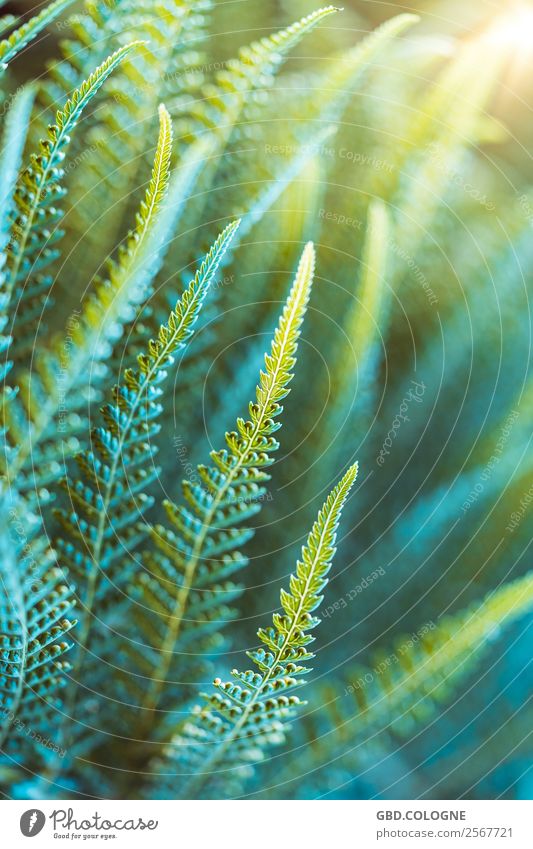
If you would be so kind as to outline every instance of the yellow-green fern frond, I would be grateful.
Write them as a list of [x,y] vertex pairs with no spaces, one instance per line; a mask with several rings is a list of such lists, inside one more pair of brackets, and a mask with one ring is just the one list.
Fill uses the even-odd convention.
[[[140,653],[139,662],[151,679],[150,686],[142,689],[141,704],[147,716],[154,711],[163,696],[168,699],[165,684],[174,663],[183,660],[178,656],[180,641],[194,639],[195,623],[191,620],[198,605],[203,609],[198,641],[210,643],[218,621],[232,618],[234,613],[227,603],[241,592],[241,588],[226,579],[246,565],[247,561],[239,549],[253,534],[253,530],[241,524],[259,511],[269,476],[265,470],[274,461],[270,455],[280,446],[273,435],[280,427],[281,401],[288,394],[296,358],[296,351],[313,279],[315,256],[313,245],[309,243],[303,252],[295,279],[276,328],[269,353],[265,355],[265,370],[261,372],[255,400],[249,404],[249,419],[238,418],[236,431],[226,433],[226,449],[211,452],[212,466],[198,465],[198,479],[182,482],[186,504],[178,506],[170,501],[163,502],[173,530],[158,524],[151,533],[158,551],[144,555],[147,571],[136,580],[133,590],[140,599],[138,617],[146,649]],[[154,624],[149,607],[141,601],[145,597],[162,599],[164,615]],[[154,630],[162,636],[154,642]],[[151,356],[159,356],[156,347]]]
[[[419,22],[420,18],[416,15],[410,14],[401,14],[390,19],[373,31],[354,47],[342,54],[327,73],[323,75],[319,81],[319,87],[329,102],[324,106],[320,99],[315,96],[312,108],[315,115],[318,111],[325,120],[337,116],[350,93],[351,88],[359,75],[389,44],[393,40]],[[332,110],[334,114],[330,116]]]
[[13,205],[13,196],[31,115],[35,91],[32,86],[25,86],[15,95],[5,120],[0,157],[0,359],[0,380],[4,379],[13,364],[8,358],[11,337],[2,335],[9,319],[8,309],[9,299],[3,287],[5,277],[6,249],[9,241],[10,221]]
[[274,613],[272,626],[257,632],[264,647],[246,653],[259,671],[232,671],[233,682],[214,681],[216,692],[206,696],[208,707],[194,709],[192,721],[185,723],[181,736],[173,741],[165,771],[171,766],[182,772],[194,774],[189,780],[184,780],[180,795],[189,798],[197,798],[200,790],[209,796],[217,782],[217,769],[223,768],[223,781],[226,787],[231,787],[233,780],[246,774],[246,763],[262,759],[264,749],[283,741],[285,722],[296,714],[296,708],[303,703],[292,691],[306,681],[303,677],[310,670],[304,665],[315,656],[308,648],[315,638],[309,633],[321,623],[313,613],[321,602],[335,552],[336,535],[343,507],[357,476],[357,464],[353,464],[332,491],[318,514],[289,583],[289,591],[281,590],[281,605],[284,613]]
[[0,42],[0,73],[5,70],[9,62],[31,41],[50,23],[65,9],[72,4],[73,0],[55,0],[38,14],[33,17],[26,23],[21,26],[7,38]]
[[[78,319],[52,342],[52,356],[39,358],[32,375],[24,371],[19,372],[20,398],[28,418],[28,433],[19,434],[19,450],[14,461],[15,467],[9,469],[11,477],[19,472],[58,413],[62,398],[67,404],[70,418],[85,405],[83,390],[88,372],[96,374],[100,365],[110,353],[110,346],[121,332],[124,322],[132,318],[135,305],[145,299],[161,264],[161,242],[167,240],[169,221],[163,221],[160,227],[160,215],[169,183],[172,143],[172,128],[169,115],[165,107],[160,105],[160,127],[151,179],[136,216],[136,225],[119,250],[117,260],[109,262],[108,276],[97,284],[95,292],[90,295]],[[67,333],[72,341],[71,352],[66,364],[64,354],[64,338]],[[64,441],[68,440],[67,416],[63,415],[59,424]],[[15,404],[20,404],[18,399],[6,410],[12,431],[15,424],[9,417],[16,415]],[[49,470],[40,466],[39,475],[47,476]],[[16,416],[22,422],[25,416]]]
[[437,711],[438,704],[449,699],[459,684],[472,670],[497,633],[533,607],[533,571],[523,577],[507,583],[464,610],[444,617],[436,623],[428,623],[414,634],[398,636],[390,652],[383,651],[375,655],[371,664],[365,668],[352,670],[348,677],[345,693],[353,698],[357,705],[357,712],[351,721],[350,730],[356,729],[359,736],[380,725],[401,734],[407,734],[417,722],[426,721]]
[[250,93],[268,84],[269,79],[280,65],[285,54],[297,44],[303,36],[321,21],[331,14],[339,10],[333,6],[327,6],[304,17],[290,26],[241,49],[237,58],[226,63],[225,69],[217,73],[214,85],[206,86],[205,95],[192,111],[192,116],[200,122],[202,131],[207,127],[227,139],[237,122],[241,111]]
[[[63,173],[62,163],[73,131],[84,109],[113,71],[138,44],[132,43],[119,49],[105,60],[70,97],[63,108],[57,111],[55,123],[49,126],[47,138],[41,141],[39,153],[31,156],[30,164],[20,176],[14,198],[16,207],[9,246],[5,288],[8,296],[16,295],[18,312],[22,313],[22,307],[37,300],[42,301],[49,288],[50,280],[39,273],[56,257],[52,246],[62,234],[56,227],[61,214],[56,205],[66,193],[60,184]],[[17,324],[19,328],[14,354],[24,341],[23,314]]]

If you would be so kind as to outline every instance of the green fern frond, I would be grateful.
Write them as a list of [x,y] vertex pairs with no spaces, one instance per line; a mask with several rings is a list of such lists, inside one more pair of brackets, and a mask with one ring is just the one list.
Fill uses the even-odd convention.
[[[46,134],[47,124],[45,117],[51,109],[56,111],[74,89],[78,88],[95,67],[99,66],[114,49],[121,45],[116,43],[123,0],[84,0],[83,5],[64,24],[69,34],[59,42],[62,59],[47,62],[46,73],[40,81],[38,97],[40,108],[34,119],[34,127],[31,136],[33,146],[37,146],[41,138]],[[84,136],[85,146],[90,146],[91,140],[87,132]],[[73,138],[73,149],[78,153],[80,146]]]
[[[202,346],[200,350],[199,339],[188,349],[180,366],[182,385],[186,386],[191,400],[190,408],[175,410],[175,426],[178,431],[196,425],[192,417],[198,415],[197,425],[201,427],[202,394],[205,390],[204,377],[209,368],[209,360],[212,354],[212,344],[217,333],[223,333],[224,329],[219,317],[227,311],[232,311],[232,338],[245,335],[257,326],[257,317],[245,311],[241,321],[237,321],[237,309],[241,303],[242,292],[235,285],[226,293],[220,288],[213,292],[202,316]],[[224,260],[224,266],[229,266],[238,248],[246,242],[248,236],[257,227],[265,223],[265,218],[294,181],[304,176],[307,180],[314,152],[311,148],[304,146],[292,155],[287,164],[259,184],[258,190],[253,194],[248,180],[244,186],[246,197],[235,200],[234,206],[242,222],[238,234]],[[238,402],[239,395],[246,393],[244,400],[245,404],[252,384],[248,386],[240,384],[237,394],[230,392],[234,402],[235,415],[230,415],[229,421],[233,421],[242,407]],[[316,144],[324,142],[331,136],[332,128],[328,127],[316,133]],[[294,243],[301,243],[309,228],[303,229],[293,235]],[[274,217],[281,233],[284,223],[282,216],[276,211]],[[245,261],[239,254],[239,262],[242,276],[247,275]],[[263,296],[263,290],[257,286],[254,293],[257,300]],[[269,330],[271,315],[265,319],[265,333]],[[250,262],[252,273],[257,272],[253,256]],[[285,256],[280,258],[276,267],[284,267]],[[272,293],[266,293],[264,298],[269,299]],[[227,189],[222,189],[223,195],[227,196]],[[256,372],[254,367],[252,373],[254,381]],[[293,263],[292,255],[287,262]],[[191,446],[191,456],[195,447]],[[288,235],[286,228],[283,235]]]
[[5,251],[9,241],[9,232],[11,223],[10,216],[13,206],[13,197],[28,129],[35,92],[31,86],[25,86],[16,94],[9,110],[5,121],[0,158],[0,358],[0,381],[3,381],[11,366],[11,362],[6,359],[12,338],[1,335],[9,320],[8,309],[8,295],[2,290],[5,277],[4,267],[6,262]]
[[[422,103],[406,133],[405,143],[398,147],[396,173],[401,176],[395,203],[399,208],[396,216],[398,229],[397,241],[413,257],[425,237],[418,222],[422,221],[426,232],[450,181],[469,145],[478,141],[476,134],[480,120],[506,63],[505,51],[488,51],[485,37],[481,37],[461,47],[456,58],[441,74]],[[479,74],[481,64],[485,73]]]
[[326,94],[327,100],[325,108],[320,98],[313,95],[313,101],[310,105],[314,115],[320,113],[323,120],[337,120],[343,110],[354,84],[367,68],[392,41],[420,21],[419,15],[410,14],[400,14],[388,20],[371,32],[358,44],[341,55],[333,65],[332,69],[326,72],[317,82],[319,89]]
[[[344,694],[332,687],[322,688],[323,709],[329,716],[329,729],[323,725],[322,712],[316,721],[309,715],[306,735],[313,744],[300,749],[297,759],[282,768],[277,768],[273,779],[288,797],[293,796],[303,775],[313,783],[313,773],[327,763],[331,769],[357,772],[380,752],[390,750],[390,745],[384,745],[383,735],[398,735],[405,738],[428,723],[437,715],[440,706],[450,701],[503,630],[533,608],[533,572],[504,585],[465,609],[444,617],[437,623],[429,622],[413,633],[398,636],[390,649],[375,653],[369,665],[353,667],[345,677]],[[320,782],[316,782],[316,793],[320,793]]]
[[26,23],[21,26],[7,38],[0,42],[0,72],[4,71],[11,60],[51,22],[65,9],[72,4],[73,0],[55,0],[39,13],[33,17]]
[[[386,319],[391,293],[387,278],[387,268],[390,263],[391,221],[386,205],[378,199],[369,205],[367,231],[362,253],[359,286],[347,312],[343,327],[343,338],[337,346],[332,358],[336,365],[332,375],[328,375],[330,400],[318,433],[310,440],[308,464],[312,469],[313,482],[308,485],[311,491],[323,485],[321,459],[327,456],[328,466],[335,465],[339,452],[349,440],[354,452],[357,447],[356,440],[367,431],[369,420],[375,408],[375,392],[380,361],[380,349],[386,329]],[[322,390],[325,397],[329,389],[326,385]],[[298,471],[294,470],[294,477],[298,478]]]
[[[147,353],[139,356],[137,369],[126,369],[123,383],[113,389],[113,402],[102,407],[104,426],[95,428],[92,435],[92,450],[78,456],[81,480],[64,483],[72,503],[72,512],[60,511],[58,516],[68,536],[57,541],[57,548],[74,572],[81,575],[86,618],[80,644],[85,645],[90,624],[90,613],[98,590],[101,602],[109,592],[114,571],[125,558],[125,548],[133,549],[143,537],[132,524],[140,507],[147,508],[152,500],[145,492],[158,471],[153,462],[154,447],[153,440],[158,430],[157,419],[161,411],[160,397],[162,393],[160,385],[166,376],[165,367],[172,363],[175,352],[187,342],[190,337],[207,292],[213,280],[222,257],[238,225],[238,221],[229,225],[220,235],[171,314],[167,324],[160,327],[158,338],[149,342]],[[105,585],[104,576],[108,577],[109,583]]]
[[[113,251],[119,234],[130,215],[130,197],[137,187],[139,175],[145,166],[145,127],[152,119],[159,101],[164,100],[179,120],[180,97],[186,97],[185,89],[190,80],[189,70],[199,58],[193,49],[202,32],[207,11],[211,4],[205,0],[170,0],[155,7],[150,1],[142,3],[120,0],[120,4],[105,30],[117,31],[122,39],[132,40],[149,38],[133,62],[126,62],[122,74],[111,82],[108,92],[109,101],[113,102],[113,110],[105,110],[103,120],[95,122],[88,128],[88,154],[83,171],[75,172],[69,188],[73,197],[72,223],[85,236],[81,255],[84,267],[93,268],[94,257]],[[117,200],[109,212],[102,211],[102,201],[111,191]],[[83,28],[76,28],[79,40],[84,38],[84,30],[88,24],[84,22]],[[97,49],[99,43],[92,40],[88,46],[91,51]],[[76,60],[69,48],[67,55],[69,64]],[[101,143],[108,137],[113,137],[113,146]],[[92,182],[91,190],[87,192],[87,182]],[[77,268],[73,266],[72,273],[77,278]],[[179,122],[177,138],[182,137]],[[161,321],[169,310],[166,306]]]
[[[302,704],[298,696],[288,693],[306,681],[302,677],[310,671],[305,664],[314,657],[308,646],[316,639],[309,633],[321,622],[313,613],[321,602],[335,552],[336,535],[343,507],[357,476],[357,464],[353,464],[330,493],[314,524],[289,583],[289,591],[281,590],[282,614],[274,614],[272,627],[257,631],[263,647],[246,653],[260,671],[231,672],[237,683],[215,680],[216,693],[206,696],[209,706],[195,710],[192,721],[185,725],[181,736],[173,741],[169,754],[171,763],[195,775],[184,781],[182,796],[196,799],[200,790],[204,791],[218,779],[224,781],[237,772],[246,771],[246,763],[262,759],[265,748],[283,741],[285,721],[295,715],[297,707]],[[223,772],[217,776],[220,766]]]
[[[378,199],[369,204],[367,234],[361,261],[361,276],[356,298],[347,318],[345,329],[348,339],[355,345],[358,369],[364,369],[365,362],[372,359],[376,342],[383,331],[383,313],[387,299],[387,273],[391,235],[391,224],[387,206]],[[343,383],[346,379],[345,370],[340,363],[340,378]]]
[[10,224],[9,215],[12,205],[12,197],[16,184],[25,143],[35,94],[34,86],[28,85],[20,89],[14,97],[6,117],[3,131],[0,158],[0,251],[2,255],[7,243]]
[[[214,83],[204,86],[201,97],[190,107],[190,130],[183,134],[187,144],[207,131],[216,135],[219,157],[223,154],[234,133],[238,131],[244,112],[254,102],[257,91],[268,88],[288,52],[300,41],[302,37],[328,16],[339,10],[333,6],[327,6],[304,17],[290,26],[241,49],[237,58],[226,63],[224,70],[216,73]],[[219,165],[215,157],[204,172],[202,183],[203,193],[189,209],[189,218],[192,223],[202,221],[208,189],[214,184]]]
[[[247,563],[246,558],[238,549],[254,534],[251,529],[242,527],[242,522],[260,511],[260,500],[265,494],[264,484],[270,478],[265,469],[274,461],[269,455],[280,446],[273,434],[282,426],[278,419],[283,409],[280,402],[287,396],[293,375],[297,346],[313,280],[315,256],[313,245],[309,243],[303,252],[296,276],[276,329],[269,354],[265,354],[265,371],[261,372],[255,401],[249,404],[249,421],[239,417],[236,430],[226,434],[226,449],[210,452],[214,466],[198,466],[199,482],[184,481],[183,489],[187,504],[178,506],[169,500],[163,503],[174,530],[158,525],[152,530],[152,538],[158,550],[158,554],[147,553],[144,559],[150,571],[141,575],[138,584],[146,598],[162,598],[164,602],[161,620],[154,626],[147,605],[139,612],[140,627],[150,634],[162,632],[152,651],[149,646],[155,639],[147,639],[149,659],[139,658],[150,672],[151,685],[143,690],[142,706],[149,716],[159,704],[180,640],[195,637],[194,622],[186,621],[194,617],[194,606],[213,597],[208,610],[196,611],[203,624],[197,628],[210,637],[218,619],[227,619],[232,613],[225,603],[241,590],[233,584],[222,581]],[[223,596],[222,608],[217,602]],[[191,594],[195,595],[191,610]]]
[[[165,107],[160,105],[160,129],[150,183],[136,215],[136,224],[119,250],[117,260],[109,262],[107,277],[98,283],[86,302],[79,318],[67,331],[73,342],[67,364],[63,355],[64,333],[52,341],[50,356],[39,358],[32,374],[25,371],[19,373],[20,395],[6,407],[6,424],[18,443],[18,451],[8,472],[12,480],[23,469],[30,454],[36,452],[57,415],[63,399],[68,403],[68,417],[63,415],[60,424],[65,446],[71,435],[67,421],[73,421],[74,433],[80,428],[78,415],[86,402],[84,395],[89,368],[97,382],[99,369],[110,352],[110,346],[121,332],[123,324],[132,317],[133,308],[145,298],[161,263],[162,243],[166,240],[172,220],[160,220],[169,183],[172,137],[170,117]],[[56,456],[50,455],[44,463],[42,458],[37,471],[26,484],[38,489],[50,475],[50,466],[58,467],[59,449]],[[25,489],[21,481],[20,492]]]
[[[121,48],[105,60],[70,97],[63,108],[56,113],[55,124],[49,126],[47,138],[41,141],[39,154],[32,154],[30,165],[21,173],[15,193],[15,208],[7,263],[8,275],[4,284],[7,296],[16,295],[18,311],[27,310],[36,299],[40,302],[44,301],[50,285],[50,278],[40,276],[40,272],[56,257],[51,245],[62,235],[56,226],[61,214],[55,204],[65,195],[60,183],[63,174],[62,163],[65,157],[65,151],[70,141],[70,134],[79,120],[83,110],[113,71],[138,44],[132,43]],[[25,333],[20,329],[21,342],[17,338],[17,348],[14,352],[14,359]],[[20,326],[26,316],[16,322]]]
[[[461,681],[470,673],[482,654],[490,648],[491,642],[500,631],[533,607],[533,571],[522,577],[504,584],[464,610],[444,617],[432,628],[426,628],[422,638],[405,635],[396,638],[392,653],[397,661],[391,664],[383,663],[388,655],[386,651],[375,655],[369,669],[353,670],[348,677],[347,694],[352,695],[358,707],[358,712],[353,721],[357,724],[359,733],[382,723],[392,730],[403,735],[411,731],[414,723],[427,720],[436,713],[438,703],[449,699]],[[365,679],[365,673],[374,669],[380,671],[372,675],[370,684],[363,683],[357,687],[357,679]]]
[[[59,705],[57,690],[66,683],[65,674],[71,666],[61,658],[73,645],[67,635],[77,622],[69,617],[74,604],[73,589],[65,583],[62,571],[58,568],[44,537],[36,537],[41,522],[29,513],[23,502],[1,492],[0,497],[0,704],[0,750],[19,759],[22,747],[31,745],[25,731],[49,733],[50,710]],[[29,760],[35,765],[38,756],[34,751]]]

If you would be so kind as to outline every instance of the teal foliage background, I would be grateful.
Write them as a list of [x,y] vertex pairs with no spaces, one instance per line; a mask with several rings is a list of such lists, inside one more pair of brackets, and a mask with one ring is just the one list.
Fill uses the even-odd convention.
[[[533,56],[524,34],[533,30],[533,6],[436,0],[410,6],[357,2],[319,12],[306,0],[288,3],[90,0],[52,5],[44,17],[0,46],[3,71],[0,240],[0,339],[2,391],[0,646],[0,783],[8,798],[531,798],[531,651],[531,343],[532,193],[529,81]],[[17,31],[19,6],[3,8],[6,33]]]

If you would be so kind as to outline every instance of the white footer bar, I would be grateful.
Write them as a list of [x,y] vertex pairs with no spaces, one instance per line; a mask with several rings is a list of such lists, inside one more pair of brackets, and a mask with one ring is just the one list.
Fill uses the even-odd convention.
[[488,849],[531,849],[533,845],[533,803],[525,801],[432,801],[428,802],[408,801],[272,801],[212,801],[39,801],[35,802],[3,801],[0,805],[0,845],[9,849],[20,846],[36,848],[79,845],[192,849],[209,845],[211,839],[216,849],[234,849],[250,845],[255,849],[271,849],[276,846],[312,849],[367,849],[371,847],[394,849]]

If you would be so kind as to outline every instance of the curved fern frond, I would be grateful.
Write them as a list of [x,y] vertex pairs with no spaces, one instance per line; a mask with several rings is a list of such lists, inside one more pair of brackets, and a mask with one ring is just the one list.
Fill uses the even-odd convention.
[[[275,331],[270,353],[265,355],[265,371],[261,372],[255,401],[249,404],[249,420],[238,418],[236,431],[226,433],[226,449],[210,452],[214,466],[198,466],[198,482],[183,481],[183,490],[187,504],[179,506],[168,500],[164,505],[173,530],[157,524],[151,534],[158,553],[147,553],[144,558],[148,568],[138,579],[142,597],[163,599],[163,606],[155,626],[147,604],[139,612],[140,628],[145,630],[149,659],[143,658],[143,668],[149,669],[150,685],[143,688],[142,705],[148,719],[159,703],[182,639],[195,639],[195,616],[200,620],[198,631],[210,637],[218,621],[233,615],[225,603],[240,593],[240,588],[225,579],[246,565],[247,559],[238,549],[254,534],[252,529],[242,527],[242,522],[259,511],[269,476],[265,470],[274,460],[269,455],[280,446],[273,434],[282,426],[278,419],[283,409],[280,402],[287,396],[296,360],[295,355],[313,280],[315,257],[313,245],[309,242],[302,255],[294,282]],[[154,628],[158,637],[152,650],[153,639]],[[191,606],[191,592],[195,596]]]
[[[1,532],[0,536],[0,751],[11,756],[12,762],[18,763],[25,748],[32,746],[27,731],[49,733],[51,709],[59,705],[57,691],[66,682],[64,677],[70,666],[61,658],[73,646],[67,635],[77,622],[69,617],[74,604],[73,589],[66,584],[44,537],[35,538],[41,522],[29,513],[22,501],[14,500],[3,491],[0,495]],[[32,752],[29,760],[35,765],[37,754]]]
[[[359,286],[347,312],[343,329],[345,336],[337,346],[333,356],[336,366],[332,373],[330,391],[331,398],[316,436],[311,438],[313,456],[308,459],[314,481],[308,485],[311,491],[324,484],[321,460],[327,455],[328,467],[335,466],[339,452],[348,443],[354,452],[358,446],[356,440],[367,431],[369,420],[375,404],[375,390],[380,359],[380,348],[386,329],[386,319],[391,290],[386,277],[390,258],[391,222],[387,207],[379,198],[369,205],[367,231],[361,261]],[[296,469],[293,476],[296,480],[300,474]],[[323,394],[327,393],[328,387],[324,387]]]
[[[312,773],[328,763],[330,768],[355,773],[377,752],[383,749],[383,737],[392,734],[406,738],[432,720],[438,713],[440,706],[451,701],[461,684],[466,680],[503,630],[533,607],[533,571],[523,577],[503,585],[464,610],[445,616],[437,623],[428,623],[413,633],[397,637],[391,649],[375,653],[369,665],[353,667],[346,675],[343,695],[326,688],[322,694],[324,709],[329,715],[329,728],[324,727],[322,715],[318,729],[312,716],[307,717],[308,726],[306,734],[314,745],[300,749],[295,761],[277,769],[271,780],[289,796],[297,795],[300,776],[305,775],[312,786],[315,781]],[[321,792],[321,782],[316,780],[316,794]]]
[[229,225],[220,235],[172,312],[166,325],[161,326],[157,339],[151,340],[146,353],[139,356],[137,369],[126,369],[123,382],[113,389],[113,402],[102,407],[104,425],[92,431],[92,450],[78,456],[81,480],[64,483],[72,503],[72,512],[60,511],[58,516],[68,536],[57,541],[57,547],[73,571],[81,576],[85,618],[80,645],[86,644],[91,622],[90,614],[98,591],[102,604],[109,594],[115,571],[145,536],[132,524],[140,509],[146,509],[153,501],[145,492],[158,471],[153,462],[155,450],[153,439],[158,431],[157,419],[161,411],[161,383],[166,377],[165,367],[172,364],[175,352],[186,343],[191,336],[206,294],[213,280],[222,257],[238,225],[238,221]]
[[[49,278],[41,278],[39,273],[56,257],[52,245],[62,235],[56,226],[61,214],[55,204],[65,195],[60,183],[63,174],[62,163],[65,157],[65,151],[70,141],[70,135],[79,120],[84,109],[113,71],[139,43],[131,43],[119,49],[105,60],[70,97],[63,108],[56,113],[55,124],[49,126],[47,138],[40,141],[40,153],[32,155],[30,165],[21,173],[15,193],[15,209],[7,265],[8,273],[5,286],[7,298],[14,292],[17,297],[17,307],[23,314],[34,300],[44,301],[50,284]],[[21,321],[17,321],[20,337],[24,338]],[[37,276],[35,284],[30,284],[29,274]]]
[[365,71],[371,62],[396,38],[420,21],[419,15],[405,13],[396,16],[388,20],[371,32],[359,43],[352,48],[344,52],[333,65],[332,69],[326,72],[318,81],[318,86],[327,98],[326,107],[315,94],[311,107],[313,115],[319,113],[323,120],[337,120],[350,95],[351,89],[361,73]]
[[[442,618],[434,628],[426,628],[421,639],[413,639],[413,635],[397,636],[393,649],[397,663],[383,663],[388,654],[382,651],[374,656],[370,669],[379,669],[368,685],[365,681],[365,674],[369,668],[349,673],[346,694],[352,696],[358,706],[358,711],[352,722],[357,723],[358,733],[382,723],[390,730],[406,736],[417,722],[426,721],[436,713],[439,703],[450,699],[455,689],[469,673],[503,628],[519,618],[533,607],[533,571],[524,576],[506,583],[466,609]],[[357,687],[357,681],[362,678],[364,683]]]
[[3,15],[0,19],[0,35],[4,35],[2,34],[16,25],[19,19],[13,15],[9,14]]
[[[68,403],[68,415],[61,415],[59,426],[66,444],[70,436],[69,421],[73,421],[75,430],[79,428],[78,413],[85,402],[84,392],[89,369],[98,380],[98,368],[109,354],[111,345],[122,331],[125,321],[131,319],[134,307],[146,296],[162,261],[162,243],[167,239],[170,221],[160,219],[169,183],[172,137],[170,117],[165,107],[160,105],[160,128],[151,179],[136,216],[136,224],[119,250],[117,259],[108,263],[108,276],[99,282],[84,306],[78,321],[68,328],[68,334],[60,334],[52,343],[50,356],[39,358],[31,375],[25,371],[19,374],[20,394],[6,409],[6,423],[17,437],[18,451],[8,472],[13,479],[24,467],[28,458],[47,437],[47,433],[62,405]],[[50,476],[50,464],[56,467],[60,454],[59,449],[56,456],[50,455],[46,463],[41,459],[38,470],[25,485],[37,488]],[[72,343],[67,363],[64,356],[64,335],[69,335]],[[20,433],[17,424],[26,420],[28,432]]]
[[[291,25],[240,50],[237,58],[226,63],[224,70],[216,73],[214,83],[205,86],[200,97],[191,107],[191,125],[188,133],[184,131],[184,139],[189,142],[207,131],[216,135],[219,156],[223,155],[234,132],[238,130],[243,112],[258,90],[268,88],[288,52],[299,42],[301,38],[327,16],[339,10],[333,6],[327,6],[302,18]],[[201,196],[189,207],[189,217],[192,224],[202,221],[208,190],[213,184],[220,165],[218,157],[213,159],[206,168],[203,175]]]
[[272,627],[257,631],[263,647],[246,652],[259,671],[231,671],[236,683],[215,679],[216,692],[207,696],[208,706],[196,709],[190,722],[186,723],[181,736],[174,740],[168,754],[170,763],[194,776],[184,780],[181,795],[187,798],[197,798],[199,793],[217,793],[217,780],[225,782],[240,774],[247,775],[246,763],[262,759],[265,748],[283,742],[285,721],[295,715],[302,702],[291,691],[306,681],[303,677],[310,671],[305,664],[315,656],[308,648],[315,638],[311,633],[321,622],[313,613],[321,602],[335,552],[336,535],[343,507],[357,476],[357,464],[353,464],[334,488],[319,512],[289,583],[289,591],[281,590],[282,614],[274,614]]
[[0,42],[0,73],[6,69],[9,62],[50,23],[65,9],[72,4],[73,0],[55,0],[40,12],[16,30],[8,37]]
[[2,290],[5,277],[4,267],[6,260],[5,252],[9,239],[9,232],[11,224],[10,216],[13,208],[13,197],[26,138],[35,94],[34,88],[26,85],[15,96],[5,121],[0,158],[0,358],[0,382],[4,379],[11,366],[11,362],[6,359],[12,338],[1,335],[9,319],[7,308],[9,301],[6,293]]

